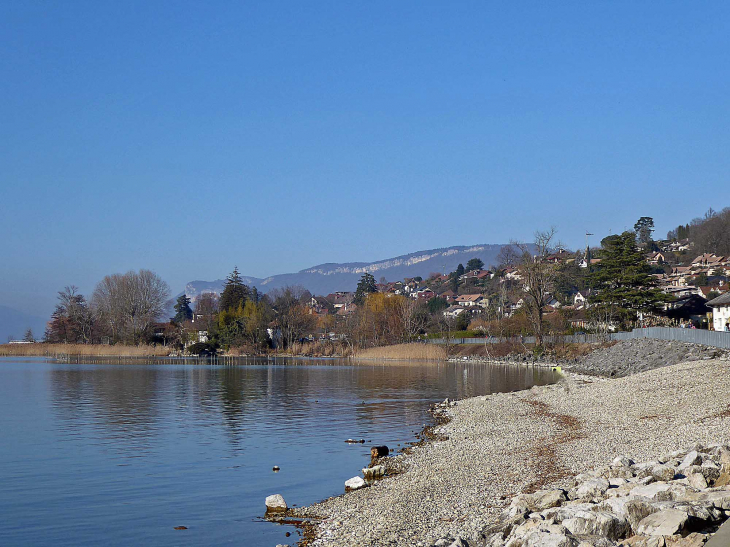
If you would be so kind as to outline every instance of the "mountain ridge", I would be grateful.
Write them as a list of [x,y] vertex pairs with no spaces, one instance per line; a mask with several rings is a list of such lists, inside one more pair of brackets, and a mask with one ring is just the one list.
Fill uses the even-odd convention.
[[[367,272],[379,277],[385,277],[390,281],[396,281],[408,277],[425,277],[434,272],[446,273],[455,270],[459,263],[465,263],[472,258],[480,258],[487,267],[496,265],[499,251],[509,244],[476,244],[478,245],[454,246],[418,251],[386,259],[370,262],[324,263],[300,270],[299,272],[273,275],[262,279],[250,276],[241,276],[245,283],[264,293],[289,285],[301,285],[314,294],[327,294],[339,291],[354,291],[361,276]],[[213,281],[190,281],[185,288],[185,294],[193,300],[205,292],[221,293],[225,279]]]

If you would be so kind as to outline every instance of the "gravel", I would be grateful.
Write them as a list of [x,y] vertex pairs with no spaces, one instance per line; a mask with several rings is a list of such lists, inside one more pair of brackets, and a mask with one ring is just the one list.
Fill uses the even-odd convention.
[[622,377],[641,372],[689,361],[718,358],[727,358],[730,352],[719,348],[673,341],[669,341],[646,339],[637,339],[620,342],[610,347],[598,349],[582,358],[576,363],[565,364],[564,368],[571,371],[586,374],[613,377]]
[[444,410],[452,420],[436,429],[444,439],[413,448],[412,454],[389,458],[389,468],[402,467],[403,473],[375,482],[373,486],[294,511],[295,516],[321,516],[313,546],[368,545],[449,545],[452,538],[463,538],[471,546],[484,544],[484,531],[507,505],[506,499],[522,492],[549,487],[568,487],[570,478],[587,469],[610,464],[618,455],[644,462],[695,443],[728,443],[730,432],[730,362],[721,358],[679,364],[615,379],[569,374],[557,385],[536,387],[526,391],[466,399]]

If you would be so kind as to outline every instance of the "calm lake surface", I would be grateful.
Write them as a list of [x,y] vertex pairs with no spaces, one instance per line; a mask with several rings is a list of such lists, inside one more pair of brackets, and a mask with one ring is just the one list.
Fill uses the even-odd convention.
[[[523,389],[555,380],[549,369],[501,365],[441,363],[352,365],[342,361],[260,361],[244,366],[174,365],[57,364],[40,359],[0,359],[0,545],[240,545],[294,544],[300,537],[297,528],[261,521],[265,496],[280,492],[290,506],[309,504],[344,492],[344,481],[356,475],[369,462],[370,445],[406,446],[429,420],[428,404],[441,400]],[[346,438],[366,439],[367,444],[348,445]],[[274,464],[282,471],[271,472]]]

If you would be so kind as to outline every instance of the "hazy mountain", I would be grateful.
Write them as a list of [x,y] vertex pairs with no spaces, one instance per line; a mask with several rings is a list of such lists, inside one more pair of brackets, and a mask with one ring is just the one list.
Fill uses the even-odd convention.
[[[496,265],[498,252],[506,245],[496,244],[483,244],[485,245],[459,246],[417,252],[371,263],[366,262],[346,263],[342,264],[330,263],[314,266],[296,273],[274,275],[265,279],[244,277],[244,282],[262,292],[266,292],[289,285],[301,285],[314,294],[324,295],[337,291],[354,291],[358,281],[364,272],[369,272],[379,281],[383,276],[388,281],[397,281],[407,277],[419,276],[426,278],[432,273],[447,273],[455,270],[459,263],[466,264],[470,258],[479,258],[485,263],[485,267]],[[192,300],[204,292],[215,292],[220,294],[225,280],[214,281],[192,281],[186,285],[185,292]]]
[[44,335],[46,323],[46,319],[24,313],[15,309],[0,305],[0,343],[6,343],[9,337],[16,339],[22,339],[27,329],[31,328],[36,339],[42,339]]

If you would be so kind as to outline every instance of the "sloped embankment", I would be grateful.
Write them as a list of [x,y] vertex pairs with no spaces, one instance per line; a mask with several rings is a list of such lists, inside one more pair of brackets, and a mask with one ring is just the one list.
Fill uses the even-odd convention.
[[622,377],[688,361],[694,361],[718,358],[727,358],[730,354],[727,350],[707,346],[671,341],[644,339],[638,339],[619,342],[612,346],[598,349],[582,358],[576,363],[566,364],[564,368],[572,372],[597,376],[616,377]]

